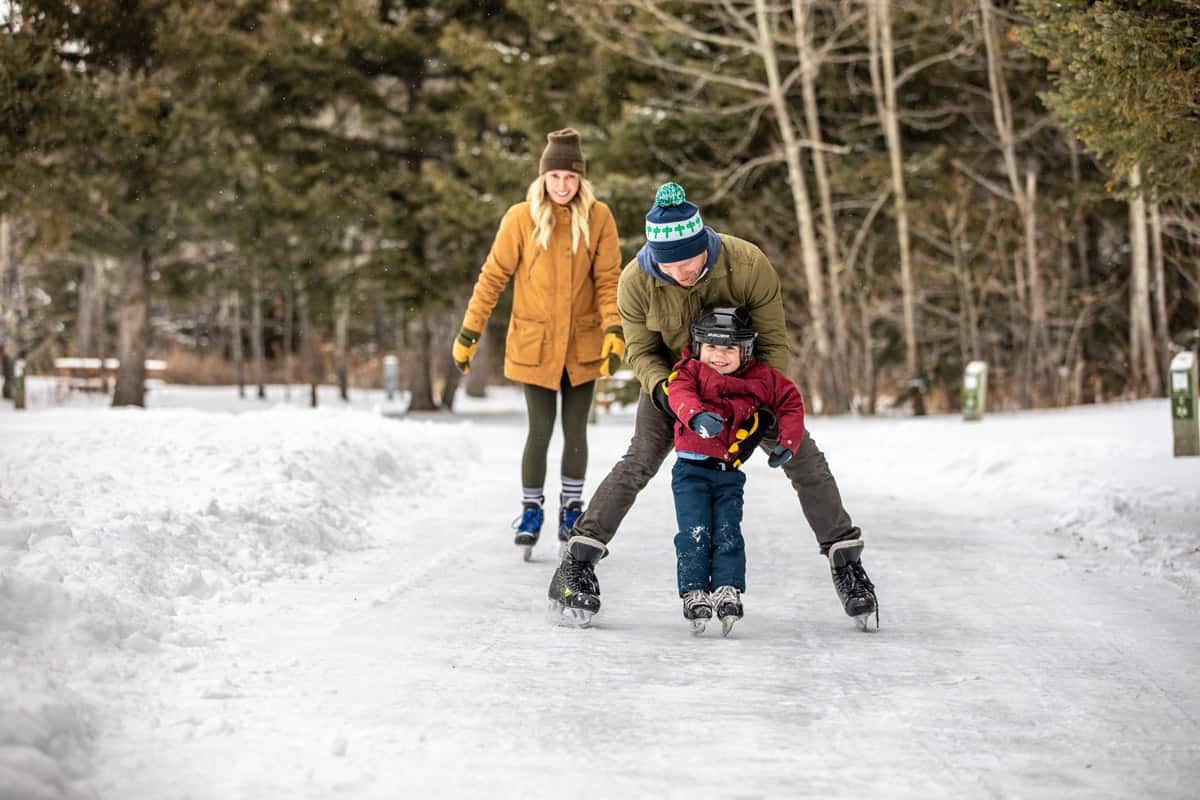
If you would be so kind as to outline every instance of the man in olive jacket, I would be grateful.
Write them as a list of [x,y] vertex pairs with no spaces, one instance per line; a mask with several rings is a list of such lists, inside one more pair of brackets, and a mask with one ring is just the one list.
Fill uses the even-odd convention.
[[[626,453],[595,491],[585,512],[577,521],[548,593],[566,623],[586,626],[600,606],[599,587],[594,571],[638,494],[654,476],[673,447],[673,418],[667,400],[671,368],[690,339],[691,324],[704,306],[744,306],[749,310],[756,332],[755,357],[786,374],[789,360],[780,282],[774,267],[758,247],[736,237],[718,234],[703,224],[698,207],[687,201],[682,188],[671,182],[660,187],[646,220],[647,245],[623,268],[618,286],[618,310],[624,327],[626,357],[641,385],[633,437]],[[834,584],[846,612],[865,628],[867,617],[878,609],[874,588],[860,562],[863,545],[860,529],[853,525],[825,459],[809,434],[782,468],[794,487],[822,554],[829,557]],[[771,451],[777,443],[777,432],[769,421],[743,443]]]

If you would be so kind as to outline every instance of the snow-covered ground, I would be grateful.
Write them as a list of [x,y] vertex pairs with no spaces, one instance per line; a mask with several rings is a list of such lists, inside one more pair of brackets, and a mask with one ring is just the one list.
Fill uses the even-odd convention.
[[[0,406],[0,800],[98,797],[107,800],[453,797],[1196,797],[1200,769],[1200,459],[1172,459],[1170,419],[1165,400],[990,416],[976,424],[958,418],[809,420],[868,543],[864,561],[880,592],[882,630],[862,635],[838,608],[827,570],[787,483],[758,457],[747,466],[748,615],[729,638],[689,635],[674,592],[673,517],[667,468],[644,492],[598,570],[605,605],[590,631],[552,627],[545,619],[545,591],[555,562],[549,541],[525,564],[510,544],[525,414],[518,392],[496,388],[485,401],[461,398],[456,416],[388,417],[381,394],[358,392],[346,408],[328,390],[314,412],[302,390],[271,387],[271,401],[239,400],[233,390],[155,386],[147,410],[113,410],[101,399],[73,396],[59,406],[48,384],[33,383],[27,413]],[[590,491],[626,447],[633,417],[617,411],[591,428]]]

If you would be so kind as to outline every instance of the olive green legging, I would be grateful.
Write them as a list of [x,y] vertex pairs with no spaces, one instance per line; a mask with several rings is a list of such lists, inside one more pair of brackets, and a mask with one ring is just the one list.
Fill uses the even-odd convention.
[[594,389],[594,380],[572,387],[565,369],[559,391],[528,384],[523,384],[528,416],[528,432],[522,459],[522,486],[531,488],[544,486],[547,468],[547,455],[557,413],[557,397],[562,394],[562,416],[563,446],[561,476],[579,480],[585,479],[588,455],[587,436],[587,421]]

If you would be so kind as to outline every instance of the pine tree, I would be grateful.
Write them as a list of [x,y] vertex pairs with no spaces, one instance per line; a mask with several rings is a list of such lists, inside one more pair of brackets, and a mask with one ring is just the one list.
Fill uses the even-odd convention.
[[1030,50],[1048,60],[1054,90],[1043,94],[1046,103],[1112,170],[1116,178],[1124,179],[1140,164],[1142,188],[1163,198],[1178,194],[1193,197],[1200,193],[1200,7],[1195,3],[1158,0],[1021,0],[1021,6],[1032,22],[1020,31],[1020,38]]

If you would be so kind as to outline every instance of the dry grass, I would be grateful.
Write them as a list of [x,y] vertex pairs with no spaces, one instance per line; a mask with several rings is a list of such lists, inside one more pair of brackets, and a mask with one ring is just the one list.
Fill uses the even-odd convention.
[[[166,361],[167,367],[164,377],[170,383],[188,385],[233,385],[238,381],[234,362],[213,354],[202,354],[184,349],[175,349],[151,356]],[[348,382],[352,388],[383,388],[383,370],[381,357],[353,360],[348,367]],[[269,384],[280,384],[286,380],[284,359],[267,360],[264,365],[264,381]],[[322,383],[333,383],[337,379],[331,354],[323,354],[323,368]],[[298,358],[293,358],[292,383],[303,383],[305,378]],[[244,378],[248,384],[254,380],[251,361],[246,359]]]

